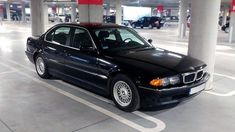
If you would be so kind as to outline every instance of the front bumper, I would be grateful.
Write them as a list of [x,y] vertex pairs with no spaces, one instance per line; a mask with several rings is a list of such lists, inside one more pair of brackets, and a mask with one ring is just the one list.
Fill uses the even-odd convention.
[[198,94],[199,93],[205,89],[205,84],[208,80],[210,76],[209,74],[205,74],[202,79],[198,82],[189,85],[185,85],[180,87],[175,87],[164,89],[155,89],[139,86],[140,95],[141,101],[141,106],[144,107],[151,107],[155,106],[171,104],[178,103],[181,101]]

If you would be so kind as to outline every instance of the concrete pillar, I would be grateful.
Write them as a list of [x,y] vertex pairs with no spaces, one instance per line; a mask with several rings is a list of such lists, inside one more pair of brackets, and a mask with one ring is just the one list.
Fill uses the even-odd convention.
[[218,28],[218,21],[220,8],[221,0],[192,0],[192,5],[191,3],[192,9],[192,16],[191,21],[190,32],[188,50],[188,55],[197,59],[201,60],[207,64],[207,66],[206,70],[211,76],[209,80],[206,85],[207,85],[207,89],[211,89],[212,87],[213,75],[214,71],[215,59],[215,52],[217,41],[218,31],[217,26]]
[[39,36],[43,34],[45,29],[44,24],[44,18],[43,5],[43,1],[45,0],[31,0],[30,4],[31,14],[31,25],[32,35],[35,36]]
[[76,9],[77,8],[77,4],[72,4],[71,7],[71,22],[75,22],[77,14]]
[[6,10],[7,20],[10,21],[11,20],[10,9],[10,5],[11,4],[7,3],[4,5],[6,6]]
[[110,15],[110,4],[107,4],[106,9],[106,14],[107,16]]
[[115,1],[116,13],[116,24],[119,24],[119,26],[122,22],[122,7],[121,0],[117,0]]
[[48,5],[49,4],[45,3],[43,5],[43,11],[44,15],[43,13],[44,17],[44,24],[47,25],[49,21],[48,14]]
[[98,23],[102,23],[103,21],[103,5],[87,5],[81,4],[83,5],[79,5],[79,21],[82,22],[87,22]]
[[231,43],[235,42],[235,12],[231,12],[230,19],[230,24],[229,37],[229,43]]
[[0,24],[1,22],[2,21],[4,17],[3,12],[3,6],[4,5],[0,4]]
[[226,24],[227,22],[227,15],[229,12],[229,10],[228,9],[224,9],[223,14],[223,19],[222,26]]
[[178,34],[180,38],[184,38],[186,36],[187,20],[187,12],[189,4],[188,0],[181,0],[180,3],[180,11],[178,27]]
[[22,22],[26,22],[26,17],[25,6],[25,2],[23,0],[21,4],[22,6],[21,11],[22,17],[21,18]]
[[61,10],[61,14],[65,15],[63,14],[65,14],[65,7],[66,6],[62,5]]

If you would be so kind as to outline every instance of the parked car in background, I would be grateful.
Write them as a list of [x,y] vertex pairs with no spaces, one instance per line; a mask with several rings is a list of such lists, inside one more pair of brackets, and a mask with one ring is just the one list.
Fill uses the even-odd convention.
[[130,26],[130,22],[127,20],[123,20],[121,24],[122,25],[127,27]]
[[133,21],[131,24],[131,25],[133,28],[140,27],[142,28],[147,27],[151,29],[155,27],[158,29],[159,29],[163,26],[164,22],[163,24],[162,21],[163,23],[162,18],[154,16],[150,17],[147,16],[143,17],[142,17],[136,21]]
[[54,22],[59,21],[58,15],[53,13],[49,14],[48,15],[48,19],[50,22]]
[[103,18],[103,22],[106,23],[116,23],[116,17],[113,15],[104,15]]
[[191,22],[191,16],[188,16],[187,19],[187,27],[190,28]]
[[179,20],[178,16],[163,16],[163,19],[167,22],[178,22]]
[[66,15],[64,14],[60,14],[58,15],[59,21],[60,22],[65,22]]
[[226,33],[229,33],[230,27],[229,29],[230,24],[229,21],[228,23],[222,26],[221,29],[223,31]]
[[149,107],[167,104],[178,103],[182,100],[197,94],[201,92],[205,87],[205,83],[209,79],[209,75],[206,71],[206,64],[203,62],[194,58],[155,47],[151,44],[152,40],[146,41],[143,37],[139,36],[137,32],[130,28],[113,24],[109,25],[91,23],[87,24],[60,24],[56,25],[50,29],[40,37],[29,37],[27,40],[26,54],[31,62],[35,64],[37,74],[42,78],[46,79],[52,76],[58,77],[66,81],[79,85],[92,91],[111,97],[114,102],[119,109],[130,112],[134,111],[142,107]]

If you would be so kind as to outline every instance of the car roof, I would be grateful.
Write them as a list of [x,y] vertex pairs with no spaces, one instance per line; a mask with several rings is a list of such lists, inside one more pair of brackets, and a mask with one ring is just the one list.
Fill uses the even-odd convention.
[[57,24],[59,25],[63,25],[76,26],[85,27],[83,28],[91,29],[106,28],[114,28],[123,27],[123,26],[115,24],[107,23],[63,23],[61,24]]

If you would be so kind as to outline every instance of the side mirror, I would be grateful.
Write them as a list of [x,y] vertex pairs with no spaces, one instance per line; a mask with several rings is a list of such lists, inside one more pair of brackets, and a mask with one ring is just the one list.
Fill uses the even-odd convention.
[[152,39],[148,39],[148,41],[151,45],[153,41]]

